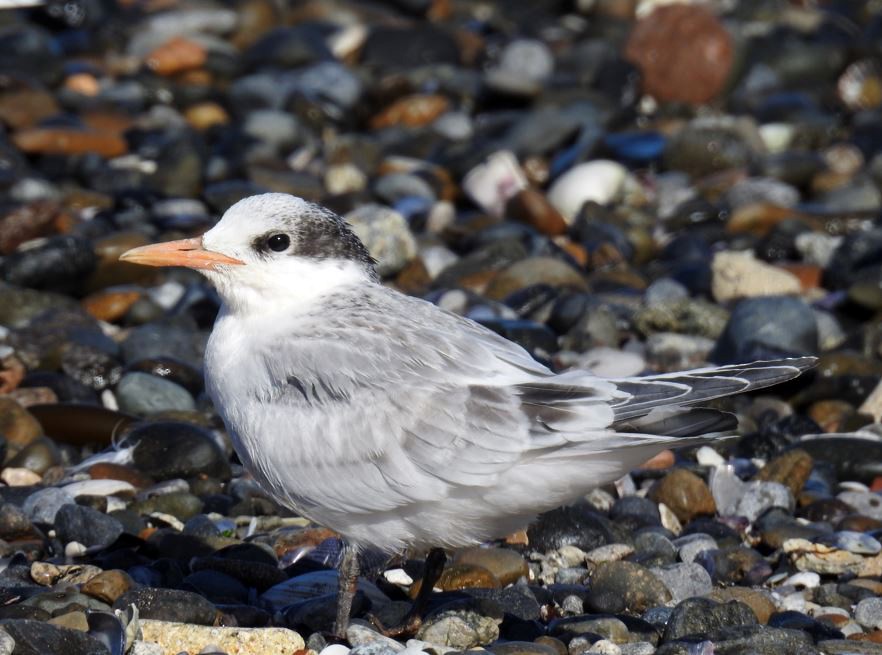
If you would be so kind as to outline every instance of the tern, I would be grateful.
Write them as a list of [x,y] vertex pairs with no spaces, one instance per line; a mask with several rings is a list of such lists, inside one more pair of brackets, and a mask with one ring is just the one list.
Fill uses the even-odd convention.
[[[734,416],[695,404],[788,381],[813,365],[814,358],[797,358],[638,377],[605,380],[581,369],[554,373],[521,347],[473,321],[382,285],[369,251],[341,217],[318,205],[287,194],[270,193],[242,199],[201,237],[137,247],[120,256],[123,261],[155,266],[185,266],[200,271],[213,283],[223,301],[205,352],[206,388],[224,422],[243,465],[276,502],[340,534],[345,540],[335,632],[344,635],[358,576],[358,550],[369,545],[392,554],[410,548],[457,548],[501,537],[526,526],[539,513],[570,503],[594,488],[617,479],[664,449],[720,434],[735,427]],[[422,591],[432,591],[425,578]]]

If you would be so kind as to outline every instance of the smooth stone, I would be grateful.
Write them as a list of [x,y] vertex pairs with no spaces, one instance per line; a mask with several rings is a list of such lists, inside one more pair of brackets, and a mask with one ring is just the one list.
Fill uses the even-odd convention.
[[714,362],[720,364],[738,363],[777,358],[818,354],[818,336],[816,320],[811,308],[798,298],[769,296],[742,300],[736,305],[724,330],[720,336],[711,357]]
[[399,642],[383,635],[371,628],[357,623],[353,623],[346,629],[346,637],[353,649],[369,647],[371,653],[397,653],[405,650],[405,646]]
[[417,253],[417,244],[404,216],[392,208],[376,204],[368,204],[346,214],[344,218],[352,226],[353,230],[377,262],[377,272],[384,277],[393,275],[402,269]]
[[687,335],[668,332],[657,332],[648,336],[646,340],[646,362],[651,369],[663,372],[670,372],[686,370],[698,367],[703,363],[707,362],[715,344],[714,340],[700,336]]
[[875,555],[882,551],[882,545],[878,540],[867,534],[855,531],[845,530],[841,530],[831,534],[823,535],[814,539],[815,543],[820,543],[832,546],[841,550],[863,555]]
[[513,550],[502,548],[479,548],[475,547],[457,552],[454,559],[455,563],[479,566],[490,572],[503,586],[517,582],[520,578],[529,576],[529,567],[523,556]]
[[30,412],[13,399],[0,397],[0,432],[5,438],[9,444],[19,449],[25,447],[39,437],[43,432],[40,423]]
[[731,602],[722,604],[706,598],[690,598],[680,602],[674,609],[665,627],[663,641],[668,642],[692,635],[713,639],[719,633],[722,628],[733,626],[748,626],[757,625],[757,619],[752,610],[741,602]]
[[202,499],[188,492],[177,492],[175,493],[158,495],[133,503],[130,509],[142,515],[151,515],[156,513],[173,516],[181,521],[185,521],[201,513],[204,507],[204,503]]
[[714,339],[718,338],[724,330],[730,315],[724,308],[704,300],[685,298],[659,302],[638,310],[634,317],[634,324],[638,331],[646,335],[662,332],[670,332]]
[[[713,122],[696,119],[671,137],[666,146],[663,158],[666,167],[670,170],[682,171],[693,177],[698,178],[731,168],[740,168],[750,164],[755,156],[752,146],[738,128],[737,124],[714,124]],[[708,148],[707,143],[715,143],[715,148]]]
[[621,191],[627,178],[627,171],[620,163],[609,160],[597,160],[576,165],[558,178],[551,187],[548,194],[549,201],[571,224],[586,202],[595,202],[599,204],[609,204]]
[[777,482],[787,486],[795,498],[801,492],[811,473],[815,461],[806,451],[796,448],[777,456],[768,462],[755,476],[754,480]]
[[165,411],[188,411],[196,409],[195,403],[191,395],[183,388],[168,380],[145,373],[131,372],[123,375],[116,387],[116,396],[120,409],[125,412],[147,415]]
[[678,538],[673,541],[674,546],[678,548],[679,557],[683,562],[690,563],[703,551],[714,550],[719,547],[715,539],[709,535],[701,533],[696,533],[683,536]]
[[565,546],[574,546],[586,552],[616,541],[607,518],[594,511],[580,506],[572,506],[558,509],[542,514],[528,527],[527,532],[530,547],[541,552],[557,550]]
[[180,360],[198,369],[202,366],[203,336],[185,327],[172,324],[151,323],[133,329],[121,344],[123,360],[127,365],[143,359],[169,357]]
[[97,263],[97,259],[90,242],[80,237],[65,235],[51,237],[41,244],[23,251],[17,251],[5,257],[0,265],[0,278],[13,285],[42,290],[70,291],[93,270]]
[[566,655],[566,650],[562,652],[547,644],[538,642],[516,641],[510,641],[491,645],[487,650],[495,655]]
[[463,650],[479,646],[485,646],[495,641],[499,636],[499,629],[501,618],[486,616],[470,610],[448,610],[427,618],[415,637],[420,640],[446,647]]
[[636,520],[638,524],[644,526],[656,526],[661,524],[661,518],[657,504],[650,499],[634,495],[636,496],[626,496],[616,500],[609,513],[610,519],[617,521],[624,519]]
[[199,594],[172,589],[151,588],[150,587],[132,589],[119,596],[113,605],[113,609],[125,611],[130,604],[137,605],[142,621],[146,619],[211,626],[216,622],[218,614],[217,608]]
[[131,578],[125,571],[119,570],[108,570],[100,573],[89,579],[81,588],[82,593],[91,596],[111,605],[121,596],[135,586],[135,582]]
[[146,619],[142,617],[139,624],[144,642],[159,644],[163,653],[200,653],[211,647],[211,652],[244,653],[251,655],[272,655],[280,653],[294,653],[303,651],[305,644],[303,638],[297,633],[289,629],[277,627],[253,628],[186,624],[161,620]]
[[724,251],[715,254],[712,265],[712,294],[717,301],[723,303],[738,299],[765,296],[780,296],[800,293],[801,287],[800,281],[794,274],[756,259],[751,252]]
[[864,641],[858,641],[850,639],[845,639],[841,640],[826,640],[818,642],[818,646],[825,655],[882,655],[882,644]]
[[733,601],[737,601],[746,605],[752,610],[759,623],[766,624],[772,614],[777,610],[770,593],[764,590],[735,586],[730,587],[715,588],[707,597],[725,605]]
[[63,489],[55,487],[48,487],[43,489],[39,489],[30,494],[22,505],[22,510],[31,521],[49,525],[54,524],[57,513],[63,506],[76,503],[74,497]]
[[735,515],[747,517],[750,521],[754,521],[758,516],[771,507],[781,507],[792,511],[795,505],[795,501],[790,489],[782,484],[775,482],[754,481],[746,484],[744,488],[743,494],[736,504],[734,511]]
[[514,263],[502,270],[492,278],[485,291],[486,297],[495,300],[501,300],[509,296],[513,293],[534,285],[546,284],[556,288],[564,288],[578,290],[587,290],[587,285],[585,279],[579,271],[561,260],[549,257],[530,257]]
[[107,655],[108,651],[104,644],[91,636],[80,631],[56,626],[47,622],[19,619],[10,619],[0,622],[0,628],[16,643],[13,652],[17,655],[44,655],[48,653],[64,653],[68,655]]
[[55,527],[59,537],[65,542],[77,542],[89,547],[103,548],[114,543],[123,531],[123,526],[119,521],[112,517],[86,506],[71,504],[64,504],[57,512],[55,518]]
[[682,102],[699,105],[709,102],[724,90],[734,58],[735,45],[727,27],[713,12],[701,5],[685,4],[670,5],[650,3],[652,10],[641,4],[641,14],[628,37],[624,51],[625,58],[639,68],[642,74],[643,91],[661,102]]
[[7,467],[26,469],[42,476],[51,468],[62,463],[60,451],[55,441],[47,437],[39,437],[20,450],[5,463]]
[[693,473],[683,468],[676,468],[671,471],[652,488],[650,496],[655,502],[663,503],[672,510],[680,521],[687,522],[696,516],[705,515],[713,515],[717,508],[712,494],[706,483],[699,477]]
[[867,629],[882,629],[882,598],[876,597],[871,598],[866,598],[860,601],[856,606],[854,612],[854,617],[857,622]]
[[554,636],[566,637],[589,633],[598,635],[603,638],[619,644],[627,642],[630,636],[627,626],[620,619],[613,617],[594,617],[590,615],[582,615],[554,620],[549,625],[549,633]]
[[[14,638],[0,626],[0,655],[13,655],[16,644]],[[554,655],[554,653],[549,654]]]
[[52,586],[60,582],[72,584],[84,584],[102,572],[100,568],[90,565],[73,564],[69,565],[57,565],[45,562],[34,562],[31,566],[31,578],[36,582],[44,586]]
[[671,594],[671,601],[679,602],[687,598],[707,595],[713,588],[713,583],[706,569],[697,563],[677,563],[651,569],[649,570],[667,587]]
[[616,561],[600,564],[593,575],[591,587],[585,602],[594,612],[615,613],[624,611],[641,612],[649,607],[666,603],[672,598],[666,586],[646,568],[633,562]]
[[8,541],[12,541],[18,538],[30,536],[33,531],[31,524],[26,515],[21,509],[9,503],[4,503],[0,505],[0,539]]
[[158,481],[181,478],[194,478],[203,476],[225,480],[230,479],[230,470],[228,460],[207,429],[193,424],[180,421],[153,421],[136,426],[127,435],[123,445],[135,445],[132,464],[139,471]]

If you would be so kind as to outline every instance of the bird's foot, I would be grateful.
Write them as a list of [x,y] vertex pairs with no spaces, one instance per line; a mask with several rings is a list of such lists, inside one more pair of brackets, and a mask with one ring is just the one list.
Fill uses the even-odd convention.
[[370,614],[366,617],[381,635],[395,639],[413,638],[422,626],[423,620],[419,614],[411,612],[403,618],[399,624],[387,627],[382,622],[377,616]]

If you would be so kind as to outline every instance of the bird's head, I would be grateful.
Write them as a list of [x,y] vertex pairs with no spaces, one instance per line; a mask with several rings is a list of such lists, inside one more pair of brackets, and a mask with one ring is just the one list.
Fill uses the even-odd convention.
[[337,286],[378,280],[373,261],[365,247],[342,217],[320,206],[289,194],[270,193],[244,198],[229,208],[218,223],[201,237],[154,244],[129,250],[119,258],[124,261],[154,266],[183,266],[198,270],[214,283],[227,306],[233,311],[261,311],[303,301],[331,291]]

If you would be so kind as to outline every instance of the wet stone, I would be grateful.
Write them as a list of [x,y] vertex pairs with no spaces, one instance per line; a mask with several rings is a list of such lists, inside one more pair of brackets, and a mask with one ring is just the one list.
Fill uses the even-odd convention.
[[181,410],[186,411],[195,409],[195,404],[192,397],[185,389],[170,381],[144,373],[132,372],[123,375],[116,387],[116,393],[119,404],[121,410],[135,414],[152,414],[164,411],[175,410]]
[[107,649],[101,642],[89,635],[79,631],[55,626],[41,621],[13,619],[2,621],[2,629],[15,643],[14,653],[20,653],[24,655],[35,655],[47,653],[68,653],[72,655],[107,655]]
[[716,505],[713,497],[706,483],[695,474],[685,469],[673,469],[652,489],[651,494],[652,499],[669,507],[681,521],[686,522],[699,515],[713,515],[716,511]]
[[471,548],[457,553],[455,557],[455,563],[480,566],[490,572],[503,586],[517,582],[522,577],[528,576],[529,570],[527,563],[521,555],[513,550],[498,548]]
[[644,567],[630,562],[618,561],[599,565],[592,578],[592,584],[586,599],[587,605],[595,612],[615,613],[627,610],[634,612],[641,612],[649,607],[662,604],[670,600],[671,594],[663,583]]
[[416,635],[417,639],[440,645],[463,650],[477,646],[487,645],[498,638],[500,619],[465,610],[452,610],[440,613],[427,619]]
[[179,478],[187,478],[202,475],[228,480],[230,475],[229,465],[222,451],[207,430],[193,424],[175,421],[155,421],[140,425],[130,431],[125,440],[126,445],[136,445],[133,454],[133,465],[140,471],[158,481]]
[[22,509],[32,522],[52,525],[61,506],[75,503],[73,496],[62,489],[54,487],[49,487],[44,489],[39,489],[30,494],[22,505]]
[[137,605],[141,618],[182,623],[193,623],[199,625],[212,625],[216,622],[218,612],[215,606],[200,595],[190,592],[171,589],[143,588],[128,591],[119,596],[114,603],[113,608],[124,610],[131,604]]
[[690,598],[681,602],[675,607],[665,628],[663,640],[667,642],[691,635],[705,635],[712,638],[723,628],[733,626],[749,626],[757,624],[756,616],[747,606],[737,601],[723,604],[702,598]]
[[66,542],[74,541],[89,547],[106,547],[113,543],[123,532],[122,524],[112,517],[85,506],[70,504],[65,504],[60,507],[55,516],[55,525],[59,538]]
[[675,603],[688,598],[707,595],[714,587],[710,576],[705,568],[695,563],[677,563],[650,570],[668,588]]

